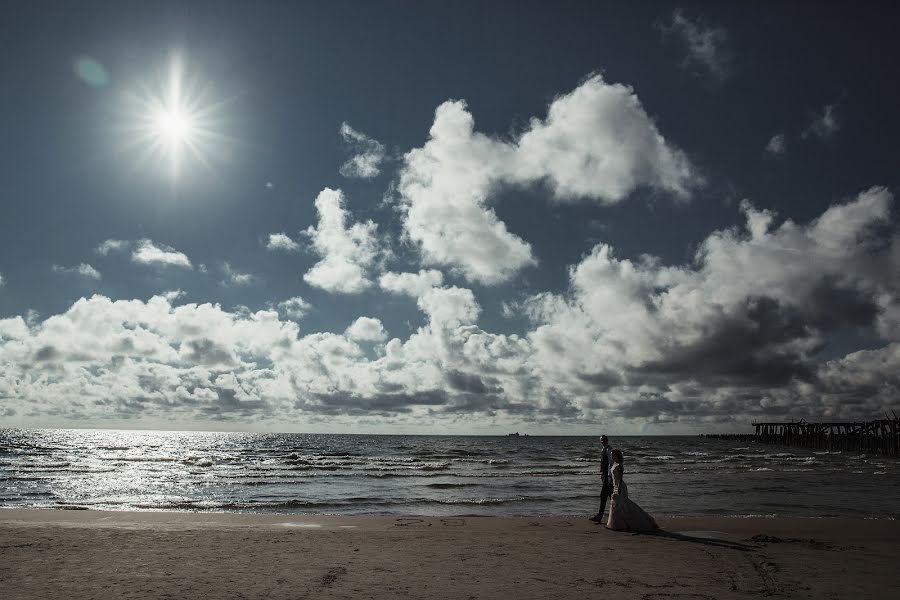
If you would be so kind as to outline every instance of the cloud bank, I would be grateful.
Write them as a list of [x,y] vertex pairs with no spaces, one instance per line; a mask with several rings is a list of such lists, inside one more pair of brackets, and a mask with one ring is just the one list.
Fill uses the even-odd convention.
[[[599,243],[569,270],[569,285],[562,292],[531,295],[518,308],[531,324],[523,335],[494,333],[478,326],[482,309],[472,289],[445,285],[440,272],[384,273],[378,284],[386,291],[412,297],[425,323],[405,338],[391,337],[379,319],[359,316],[340,333],[302,332],[296,322],[310,307],[301,297],[291,298],[271,310],[224,309],[217,304],[177,304],[178,294],[158,295],[148,300],[115,300],[99,295],[78,300],[64,312],[42,319],[0,319],[0,399],[17,416],[51,415],[73,419],[128,418],[152,415],[174,420],[241,420],[246,423],[368,418],[387,423],[451,423],[460,417],[569,424],[636,419],[645,424],[747,421],[756,415],[817,416],[839,419],[867,417],[890,408],[900,390],[900,237],[889,219],[893,197],[885,188],[871,188],[804,224],[782,219],[745,201],[742,206],[743,225],[710,233],[687,264],[666,265],[658,257],[619,258],[608,244]],[[320,196],[322,217],[314,234],[359,240],[369,234],[349,234],[339,192],[327,189]],[[834,334],[860,331],[877,341],[875,347],[823,362],[819,359]]]

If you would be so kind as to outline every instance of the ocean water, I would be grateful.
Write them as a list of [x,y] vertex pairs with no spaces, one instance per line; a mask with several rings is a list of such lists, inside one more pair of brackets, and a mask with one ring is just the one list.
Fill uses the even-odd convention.
[[[400,436],[73,430],[0,430],[0,507],[85,508],[112,510],[182,510],[364,515],[593,515],[599,501],[599,440],[595,437]],[[900,514],[900,461],[886,457],[826,452],[687,437],[625,436],[611,438],[611,445],[623,449],[630,496],[651,513],[675,515],[764,515],[896,517]]]

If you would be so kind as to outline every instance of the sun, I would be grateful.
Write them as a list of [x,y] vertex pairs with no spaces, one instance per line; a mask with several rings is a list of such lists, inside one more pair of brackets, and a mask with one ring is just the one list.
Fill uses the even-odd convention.
[[209,91],[213,85],[196,73],[189,73],[181,56],[174,54],[153,85],[145,85],[126,95],[128,110],[123,138],[127,147],[137,150],[137,166],[151,165],[174,181],[183,177],[197,165],[211,170],[215,158],[222,154],[229,140],[222,132],[224,101],[214,99]]
[[172,109],[161,110],[156,114],[154,119],[157,132],[161,139],[170,145],[179,145],[190,141],[193,128],[193,116],[176,107]]

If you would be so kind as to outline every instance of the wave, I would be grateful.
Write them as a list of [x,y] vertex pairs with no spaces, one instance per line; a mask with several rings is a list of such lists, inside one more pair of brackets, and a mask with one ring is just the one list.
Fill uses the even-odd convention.
[[120,456],[98,456],[99,460],[109,461],[124,462],[177,462],[181,459],[174,457],[142,457]]
[[477,487],[481,484],[473,483],[431,483],[424,486],[425,487],[437,489],[452,489],[470,487]]
[[511,498],[482,498],[460,499],[450,499],[440,500],[422,499],[412,502],[414,504],[433,504],[459,506],[480,506],[503,505],[515,503],[530,502],[556,502],[557,498],[543,497],[535,497],[522,496]]

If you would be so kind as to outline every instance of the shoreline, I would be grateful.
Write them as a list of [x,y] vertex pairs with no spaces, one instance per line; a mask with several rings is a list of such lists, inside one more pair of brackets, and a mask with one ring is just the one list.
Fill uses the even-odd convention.
[[[259,517],[261,525],[272,519],[292,519],[309,520],[313,519],[388,520],[411,518],[438,520],[455,518],[511,520],[532,519],[562,519],[578,521],[589,516],[590,510],[577,514],[492,515],[473,513],[465,513],[442,515],[420,513],[362,514],[283,512],[275,510],[264,510],[260,511],[244,510],[169,508],[107,509],[73,504],[68,505],[30,507],[0,506],[0,526],[8,520],[3,517],[6,513],[26,515],[24,521],[41,520],[41,515],[52,514],[127,515],[136,517],[150,515],[191,515],[199,517],[218,515],[227,520],[231,517],[253,519]],[[675,522],[683,520],[723,520],[802,521],[806,520],[895,522],[900,520],[894,516],[797,515],[763,514],[654,514],[654,518]],[[67,519],[48,518],[50,522]],[[157,517],[150,517],[151,522]]]
[[354,516],[153,511],[118,511],[35,509],[0,510],[0,588],[8,591],[4,597],[26,600],[48,597],[87,598],[268,598],[294,600],[301,598],[511,598],[577,598],[600,594],[605,598],[756,598],[774,595],[793,598],[900,598],[895,556],[900,548],[900,522],[891,520],[803,517],[658,517],[662,533],[636,535],[610,531],[581,517],[468,517]]

